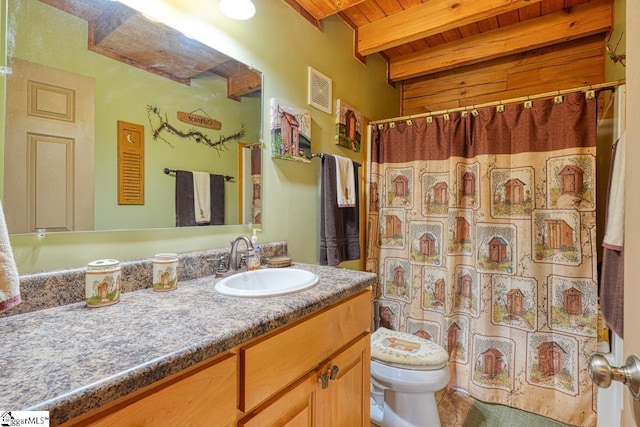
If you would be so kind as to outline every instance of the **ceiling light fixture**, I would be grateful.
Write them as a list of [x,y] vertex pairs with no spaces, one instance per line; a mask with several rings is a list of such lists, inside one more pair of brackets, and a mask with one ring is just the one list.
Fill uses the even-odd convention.
[[228,17],[233,19],[240,20],[245,20],[249,19],[254,16],[256,10],[254,4],[249,0],[220,0],[219,7],[222,13]]

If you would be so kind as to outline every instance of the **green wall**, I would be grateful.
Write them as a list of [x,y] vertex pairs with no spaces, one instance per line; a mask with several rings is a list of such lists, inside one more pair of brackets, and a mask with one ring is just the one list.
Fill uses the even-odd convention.
[[[307,164],[271,159],[269,142],[269,100],[274,97],[310,110],[312,119],[312,150],[346,156],[362,162],[362,153],[356,153],[334,145],[335,118],[333,114],[328,114],[307,105],[307,74],[309,65],[331,78],[333,82],[333,111],[336,98],[341,98],[362,112],[365,117],[374,120],[398,116],[400,91],[386,83],[386,62],[378,55],[369,56],[365,65],[353,56],[353,31],[336,16],[323,20],[323,30],[319,31],[280,0],[256,0],[257,15],[248,21],[232,21],[219,15],[216,2],[192,2],[172,0],[171,16],[190,19],[185,28],[200,39],[215,46],[221,51],[264,72],[262,134],[264,139],[263,158],[263,220],[261,241],[287,241],[290,255],[297,261],[316,263],[318,258],[320,193],[320,159]],[[20,274],[65,267],[82,266],[91,260],[108,257],[122,260],[152,257],[154,253],[171,251],[178,252],[228,247],[231,239],[249,231],[245,225],[210,227],[145,229],[147,230],[48,234],[41,239],[34,234],[12,236],[11,241]],[[96,162],[103,166],[114,161],[104,159],[104,154],[96,156]],[[347,267],[357,268],[359,264],[352,261]],[[120,118],[115,115],[108,119],[111,123]],[[147,139],[147,147],[157,143]],[[155,1],[155,10],[161,9]],[[161,175],[158,180],[167,179]]]

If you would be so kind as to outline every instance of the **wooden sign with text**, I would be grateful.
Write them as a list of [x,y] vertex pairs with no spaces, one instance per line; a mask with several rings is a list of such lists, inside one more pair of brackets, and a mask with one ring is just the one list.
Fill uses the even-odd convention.
[[221,122],[218,121],[206,116],[203,116],[185,112],[178,111],[177,116],[178,120],[187,123],[197,126],[217,130],[221,130]]

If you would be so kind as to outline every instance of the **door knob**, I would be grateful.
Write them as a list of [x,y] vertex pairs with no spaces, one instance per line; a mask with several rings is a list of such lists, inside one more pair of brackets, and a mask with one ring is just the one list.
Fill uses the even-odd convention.
[[602,354],[596,353],[589,357],[588,366],[588,372],[592,380],[598,387],[605,388],[609,387],[612,381],[619,381],[628,386],[635,400],[640,400],[640,358],[633,354],[628,357],[624,366],[620,367],[612,367]]

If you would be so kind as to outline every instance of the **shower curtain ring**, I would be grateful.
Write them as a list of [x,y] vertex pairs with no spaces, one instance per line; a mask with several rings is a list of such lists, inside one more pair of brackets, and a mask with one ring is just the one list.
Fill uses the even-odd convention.
[[524,103],[524,108],[527,109],[531,109],[532,107],[532,101],[531,101],[529,96],[527,96],[527,100]]

